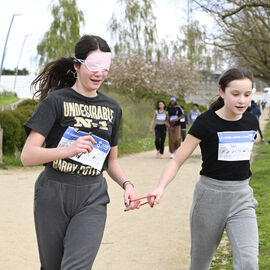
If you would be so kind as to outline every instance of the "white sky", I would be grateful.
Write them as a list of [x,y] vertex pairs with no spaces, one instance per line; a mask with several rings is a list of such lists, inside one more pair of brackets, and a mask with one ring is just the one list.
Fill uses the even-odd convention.
[[[9,37],[4,64],[4,68],[14,69],[17,65],[19,56],[25,36],[29,34],[26,40],[19,66],[19,68],[26,67],[28,70],[35,71],[37,67],[36,58],[37,53],[36,49],[37,45],[42,38],[45,32],[49,29],[52,19],[49,6],[53,0],[7,0],[0,10],[0,62],[2,59],[3,49],[10,22],[13,14],[21,13],[21,16],[15,16]],[[110,35],[106,28],[113,12],[117,12],[119,8],[118,0],[77,0],[78,7],[84,12],[85,24],[81,32],[83,34],[95,34],[102,37],[110,43]],[[155,0],[156,4],[154,11],[157,18],[157,29],[159,38],[175,39],[179,31],[179,26],[186,23],[186,18],[187,0]],[[193,18],[198,20],[209,28],[213,24],[212,20],[202,13],[194,12]]]

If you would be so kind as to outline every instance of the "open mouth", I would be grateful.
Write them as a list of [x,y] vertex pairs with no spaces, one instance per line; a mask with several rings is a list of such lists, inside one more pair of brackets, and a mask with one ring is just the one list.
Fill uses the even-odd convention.
[[98,83],[102,80],[89,79],[92,81],[96,83]]
[[237,109],[241,110],[245,109],[245,106],[236,106]]

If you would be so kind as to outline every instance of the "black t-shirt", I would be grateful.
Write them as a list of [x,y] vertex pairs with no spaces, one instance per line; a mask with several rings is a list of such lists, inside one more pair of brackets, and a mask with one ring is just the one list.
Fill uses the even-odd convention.
[[[40,102],[31,118],[25,123],[24,127],[28,136],[30,131],[34,130],[45,137],[46,148],[56,148],[65,131],[68,127],[72,127],[77,130],[89,133],[89,132],[108,141],[111,147],[118,144],[119,129],[122,112],[118,103],[114,100],[99,92],[96,97],[91,98],[83,96],[71,88],[64,88],[52,92],[43,100]],[[67,159],[53,161],[47,164],[57,170],[66,173],[95,176],[100,174],[101,171],[67,158]],[[108,155],[103,165],[102,171],[108,169]]]
[[171,126],[180,126],[180,120],[173,122],[170,121],[173,119],[178,118],[183,115],[182,110],[179,106],[175,105],[177,106],[171,107],[173,106],[168,106],[167,111],[168,111],[169,121]]
[[258,121],[253,115],[248,112],[245,112],[240,120],[234,121],[228,121],[221,118],[216,114],[214,110],[210,109],[198,117],[190,129],[189,134],[201,140],[200,146],[202,154],[202,169],[199,174],[219,180],[230,181],[244,180],[249,178],[251,176],[250,165],[249,161],[254,139],[258,128]]

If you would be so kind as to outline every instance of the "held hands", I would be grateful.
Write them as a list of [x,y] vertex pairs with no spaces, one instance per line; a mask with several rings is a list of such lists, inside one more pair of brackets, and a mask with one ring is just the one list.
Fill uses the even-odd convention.
[[154,191],[148,194],[148,199],[147,197],[148,203],[149,203],[151,207],[153,207],[158,204],[160,199],[163,195],[164,191],[164,189],[160,187],[157,187]]
[[125,188],[124,197],[124,203],[126,207],[124,211],[134,210],[135,209],[139,209],[140,207],[140,201],[134,201],[133,203],[133,200],[135,200],[139,197],[136,194],[136,193],[133,186],[131,184],[127,184]]
[[84,136],[80,137],[69,146],[67,147],[68,153],[68,157],[72,157],[78,154],[83,153],[90,153],[93,149],[93,144],[95,144],[95,141],[92,136],[88,135],[89,136]]
[[[159,199],[162,197],[164,190],[163,188],[157,188],[152,192],[147,195],[147,196],[139,198],[137,196],[132,185],[129,185],[131,189],[131,196],[129,196],[129,191],[126,190],[128,189],[127,187],[125,192],[124,199],[126,200],[124,200],[126,207],[125,211],[133,210],[134,209],[139,209],[141,205],[142,206],[146,204],[149,204],[151,208],[155,207],[153,206],[159,203]],[[141,204],[141,200],[146,200],[146,202],[142,202]]]

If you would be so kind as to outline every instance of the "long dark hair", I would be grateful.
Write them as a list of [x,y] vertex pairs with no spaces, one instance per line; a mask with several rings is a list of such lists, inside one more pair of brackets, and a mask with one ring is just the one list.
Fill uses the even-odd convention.
[[[253,86],[253,73],[250,71],[245,69],[239,68],[231,68],[223,73],[219,79],[218,83],[223,92],[225,92],[225,89],[231,81],[236,80],[243,79],[247,78],[248,80],[249,78],[252,83],[252,88]],[[223,98],[219,97],[218,98],[218,99],[211,104],[210,107],[212,109],[216,111],[217,110],[218,110],[224,106],[224,102]]]
[[164,105],[164,110],[166,110],[166,104],[164,100],[158,100],[156,104],[156,106],[157,110],[161,109],[159,107],[159,103],[163,103]]
[[[34,97],[39,97],[40,101],[44,99],[47,95],[49,93],[55,90],[60,89],[65,87],[69,87],[73,86],[76,81],[75,71],[74,66],[74,57],[62,57],[58,59],[47,64],[42,71],[34,80],[31,84],[31,87],[35,89]],[[75,44],[75,57],[81,59],[86,59],[90,52],[94,51],[99,49],[100,51],[107,52],[111,51],[106,41],[98,36],[90,35],[85,35]],[[76,65],[80,66],[80,63],[76,62]]]

